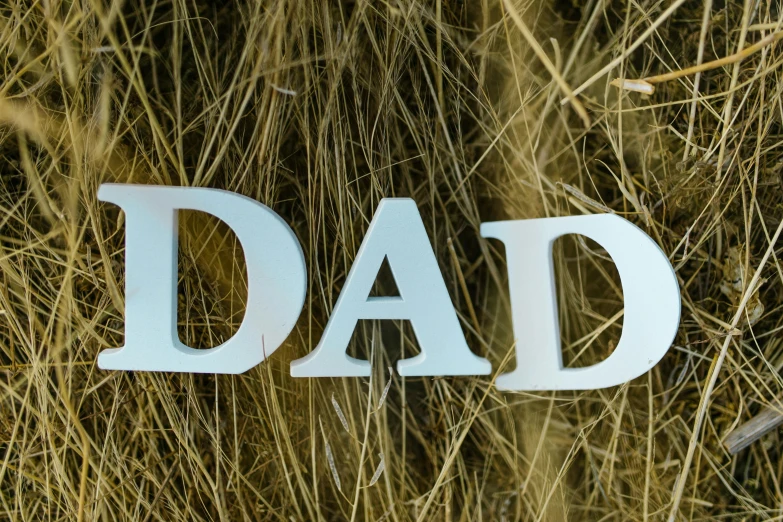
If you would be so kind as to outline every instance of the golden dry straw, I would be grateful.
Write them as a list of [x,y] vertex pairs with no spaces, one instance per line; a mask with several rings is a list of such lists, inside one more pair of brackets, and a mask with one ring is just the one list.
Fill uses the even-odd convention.
[[[779,6],[766,2],[642,2],[497,0],[410,2],[90,0],[9,0],[0,4],[0,520],[201,521],[226,520],[541,521],[773,520],[783,518],[783,463],[778,412],[783,390],[783,269],[780,261],[783,220],[781,29]],[[124,215],[95,197],[101,182],[215,187],[244,194],[270,206],[290,224],[303,246],[309,271],[306,307],[289,341],[263,364],[239,376],[106,372],[95,367],[100,350],[123,345]],[[481,221],[589,214],[611,211],[632,221],[652,237],[671,260],[681,286],[683,320],[671,351],[651,372],[623,386],[587,392],[500,393],[493,379],[513,365],[514,348],[535,349],[512,337],[504,251],[500,243],[480,239]],[[362,321],[349,352],[373,361],[372,379],[292,379],[288,363],[315,348],[380,198],[394,196],[416,200],[470,347],[494,364],[495,374],[479,378],[403,378],[388,369],[418,351],[414,332],[403,322]],[[242,249],[229,229],[208,216],[183,211],[179,224],[178,334],[183,343],[204,349],[224,342],[242,322],[246,292]],[[622,288],[612,261],[599,245],[580,237],[565,237],[554,248],[564,365],[580,368],[610,355],[619,338],[623,321]],[[374,291],[393,294],[393,275],[383,268]]]

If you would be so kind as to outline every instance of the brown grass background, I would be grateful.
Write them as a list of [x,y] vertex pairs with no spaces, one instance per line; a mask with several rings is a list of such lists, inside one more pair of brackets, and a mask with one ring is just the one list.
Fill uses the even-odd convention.
[[[437,0],[433,2],[292,0],[7,0],[0,5],[0,515],[10,520],[449,520],[783,520],[783,463],[777,429],[732,456],[723,443],[728,434],[766,407],[781,407],[783,273],[777,254],[783,208],[781,138],[781,4],[773,1]],[[349,350],[373,360],[373,379],[292,379],[287,366],[315,347],[377,203],[385,196],[412,197],[419,207],[469,343],[498,369],[512,351],[503,246],[479,239],[479,222],[613,211],[637,224],[659,243],[677,271],[682,290],[683,318],[674,346],[655,370],[623,386],[590,392],[500,393],[491,378],[402,378],[386,369],[418,349],[409,325],[362,321]],[[275,209],[296,231],[307,257],[309,291],[300,322],[286,344],[262,365],[238,376],[108,372],[95,367],[99,350],[123,345],[123,221],[118,208],[96,202],[97,187],[107,181],[221,188],[248,195]],[[179,334],[191,347],[211,347],[228,338],[241,322],[244,294],[241,249],[228,229],[197,213],[185,213],[180,226]],[[564,357],[570,366],[591,364],[610,353],[620,334],[622,298],[615,269],[598,245],[575,237],[559,240],[555,251]],[[651,95],[615,88],[609,81],[667,74]],[[382,273],[377,291],[389,291],[393,283]],[[699,72],[687,68],[730,57]]]

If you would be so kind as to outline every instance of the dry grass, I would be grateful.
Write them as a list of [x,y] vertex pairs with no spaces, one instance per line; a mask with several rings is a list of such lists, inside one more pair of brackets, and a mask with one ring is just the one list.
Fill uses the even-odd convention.
[[[783,519],[783,461],[776,429],[733,456],[721,441],[765,406],[781,407],[783,273],[776,248],[782,213],[780,4],[772,2],[569,2],[495,1],[378,2],[107,0],[6,0],[0,7],[0,511],[10,520],[646,520]],[[363,322],[350,349],[373,359],[373,379],[292,379],[287,365],[314,348],[379,199],[403,195],[417,200],[471,347],[500,366],[512,349],[502,247],[478,238],[480,221],[614,211],[643,227],[669,255],[681,281],[683,321],[673,349],[651,373],[621,387],[584,393],[499,393],[488,378],[404,379],[387,371],[401,355],[416,352],[409,325]],[[241,376],[103,372],[94,365],[100,349],[123,344],[123,226],[117,208],[96,202],[97,186],[105,181],[218,187],[246,194],[272,207],[290,223],[302,243],[309,269],[309,297],[295,333],[270,360]],[[204,216],[190,213],[180,224],[180,337],[192,346],[208,347],[227,339],[242,320],[243,262],[232,233]],[[586,365],[606,356],[620,335],[622,299],[613,267],[594,243],[561,239],[556,252],[564,357],[572,365]],[[653,78],[659,82],[650,96],[611,87],[611,80]],[[381,277],[379,292],[392,285]]]

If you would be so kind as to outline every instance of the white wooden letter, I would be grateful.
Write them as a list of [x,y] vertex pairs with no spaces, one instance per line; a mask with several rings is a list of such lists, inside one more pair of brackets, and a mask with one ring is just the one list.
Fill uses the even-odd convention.
[[[516,369],[499,377],[496,382],[498,388],[506,390],[582,390],[603,388],[624,383],[647,372],[660,360],[670,347],[678,328],[681,306],[678,282],[669,261],[655,242],[635,225],[614,214],[494,222],[481,224],[482,237],[499,239],[505,243],[516,350]],[[619,271],[624,297],[624,318],[620,341],[612,354],[602,362],[586,368],[563,368],[552,256],[552,246],[555,239],[566,234],[582,234],[601,244],[611,256]]]
[[[281,345],[293,328],[303,306],[306,288],[306,274],[304,256],[294,233],[282,219],[269,208],[245,196],[218,189],[111,184],[104,184],[99,188],[98,199],[119,205],[125,211],[125,344],[123,348],[105,350],[99,354],[98,364],[101,369],[240,374],[260,363]],[[222,220],[234,231],[244,250],[248,280],[248,296],[245,316],[236,334],[220,346],[209,349],[193,349],[180,343],[177,332],[177,209],[188,209],[206,212]]]
[[[415,202],[407,198],[386,198],[381,201],[359,250],[320,342],[313,352],[291,364],[291,375],[297,377],[370,376],[370,362],[347,356],[346,349],[359,319],[385,319],[410,320],[421,350],[419,355],[398,362],[398,372],[404,376],[456,375],[483,375],[492,372],[488,361],[475,355],[468,348]],[[373,297],[369,295],[385,257],[387,259],[399,291],[400,297]]]

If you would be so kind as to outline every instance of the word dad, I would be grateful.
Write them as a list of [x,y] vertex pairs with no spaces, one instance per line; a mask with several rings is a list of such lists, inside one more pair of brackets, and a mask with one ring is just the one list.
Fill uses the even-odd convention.
[[[98,199],[118,205],[125,213],[126,238],[125,319],[125,347],[103,350],[97,360],[101,369],[238,374],[255,366],[276,350],[290,334],[304,305],[306,289],[306,265],[301,247],[290,227],[270,208],[242,195],[218,189],[107,184],[100,186]],[[480,224],[481,237],[498,239],[505,244],[516,353],[516,369],[497,378],[497,388],[508,390],[575,390],[594,389],[621,384],[646,372],[664,356],[674,338],[680,318],[680,291],[672,268],[663,252],[642,230],[614,214],[491,222]],[[346,348],[359,319],[387,319],[411,321],[421,354],[398,362],[398,373],[403,376],[490,375],[490,362],[474,354],[468,347],[415,202],[407,198],[386,198],[380,202],[320,341],[312,353],[290,364],[293,377],[370,376],[370,362],[347,356]],[[244,250],[248,282],[246,314],[235,336],[212,349],[192,349],[179,341],[176,329],[177,239],[177,212],[180,208],[201,211],[219,218],[234,231]],[[617,265],[624,296],[624,323],[619,343],[608,359],[587,368],[564,368],[562,360],[551,246],[557,237],[568,234],[583,234],[602,245]],[[389,263],[400,296],[376,298],[369,293],[385,258]]]

